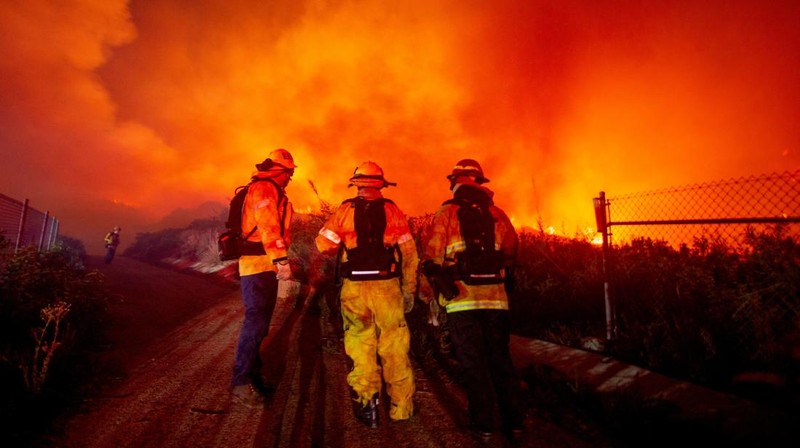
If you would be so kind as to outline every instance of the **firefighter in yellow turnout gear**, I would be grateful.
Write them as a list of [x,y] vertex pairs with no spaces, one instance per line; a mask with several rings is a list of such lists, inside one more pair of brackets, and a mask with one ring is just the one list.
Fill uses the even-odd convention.
[[384,379],[390,400],[389,418],[393,420],[405,420],[413,415],[414,376],[408,356],[410,337],[404,314],[412,309],[418,261],[416,246],[404,214],[392,201],[383,197],[380,189],[393,184],[385,180],[382,168],[373,162],[365,162],[357,167],[350,181],[358,190],[357,197],[344,201],[324,225],[316,239],[316,244],[320,252],[337,253],[341,244],[340,272],[343,278],[340,297],[344,328],[344,343],[346,352],[353,362],[353,368],[346,378],[356,397],[356,416],[370,427],[378,427],[377,399]]
[[439,207],[429,228],[424,232],[422,240],[422,271],[425,275],[420,286],[419,296],[423,302],[430,303],[436,295],[447,313],[447,323],[456,357],[461,365],[468,401],[468,411],[471,429],[481,438],[488,441],[495,430],[495,412],[499,411],[503,431],[514,439],[520,438],[524,425],[525,410],[518,376],[512,362],[509,349],[510,330],[509,303],[505,284],[516,255],[518,240],[516,232],[507,216],[493,201],[493,192],[483,185],[488,182],[479,163],[471,158],[458,161],[448,177],[453,197]]

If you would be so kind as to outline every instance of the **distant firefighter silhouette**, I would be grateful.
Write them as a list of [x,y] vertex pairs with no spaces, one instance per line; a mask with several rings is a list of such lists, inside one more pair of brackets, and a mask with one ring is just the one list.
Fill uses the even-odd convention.
[[106,251],[105,259],[104,257],[105,264],[110,264],[114,258],[116,250],[120,243],[120,237],[121,227],[115,226],[111,232],[107,233],[104,239],[105,243]]

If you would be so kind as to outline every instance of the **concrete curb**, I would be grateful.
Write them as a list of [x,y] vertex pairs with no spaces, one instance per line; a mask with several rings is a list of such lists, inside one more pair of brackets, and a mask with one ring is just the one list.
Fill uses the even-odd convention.
[[568,381],[576,391],[587,391],[606,401],[613,400],[618,403],[638,403],[634,412],[653,413],[641,416],[660,426],[678,440],[695,441],[682,437],[682,430],[693,428],[685,434],[702,432],[707,439],[724,442],[729,446],[747,446],[770,447],[796,446],[800,437],[800,418],[732,395],[708,389],[689,382],[679,381],[645,369],[620,362],[602,354],[580,350],[544,341],[512,336],[510,347],[514,363],[520,371],[538,370],[557,380]]

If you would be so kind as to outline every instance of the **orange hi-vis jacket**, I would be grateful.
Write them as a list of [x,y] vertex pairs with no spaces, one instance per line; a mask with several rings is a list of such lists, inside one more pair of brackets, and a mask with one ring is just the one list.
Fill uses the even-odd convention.
[[[401,287],[404,293],[414,294],[417,285],[416,270],[419,261],[415,242],[411,233],[406,216],[393,202],[385,201],[384,206],[386,221],[386,226],[383,243],[387,247],[398,246],[402,258],[401,273],[402,282]],[[316,245],[321,253],[337,251],[340,244],[344,244],[346,249],[351,249],[357,246],[357,236],[355,228],[355,208],[352,202],[344,202],[326,222],[316,239]],[[346,261],[346,251],[344,253],[342,262]]]
[[[242,276],[277,270],[274,263],[287,259],[290,240],[289,228],[293,213],[292,205],[284,194],[279,194],[279,188],[272,181],[255,181],[250,184],[243,206],[242,225],[243,235],[248,235],[256,225],[258,229],[249,237],[247,241],[262,242],[266,255],[244,255],[239,258],[239,274]],[[273,173],[258,171],[253,180],[271,178]]]
[[[421,263],[428,260],[445,267],[454,266],[456,262],[456,253],[463,252],[467,247],[463,239],[457,214],[459,206],[455,204],[444,204],[437,209],[431,224],[423,233]],[[468,310],[487,309],[508,310],[508,298],[504,284],[468,285],[458,279],[456,283],[460,295],[449,301],[440,295],[439,302],[448,313]],[[507,215],[495,205],[491,205],[490,210],[495,222],[495,249],[503,251],[506,257],[506,266],[511,266],[516,255],[518,240],[517,234]],[[429,291],[431,287],[423,275],[422,280],[422,289]],[[469,183],[472,187],[483,189],[490,197],[493,193],[485,187]]]

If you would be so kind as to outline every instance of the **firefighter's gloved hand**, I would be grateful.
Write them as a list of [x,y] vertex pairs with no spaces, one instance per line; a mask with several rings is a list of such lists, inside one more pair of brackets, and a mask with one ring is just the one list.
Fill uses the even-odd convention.
[[440,307],[437,301],[433,300],[427,304],[429,305],[428,309],[428,323],[435,327],[439,327],[440,323],[438,319]]
[[290,266],[288,262],[282,263],[284,264],[278,263],[276,264],[277,272],[277,276],[276,274],[278,280],[289,280],[292,275]]
[[414,306],[414,298],[413,294],[405,292],[403,293],[404,305],[404,311],[406,314],[412,311],[412,310]]

